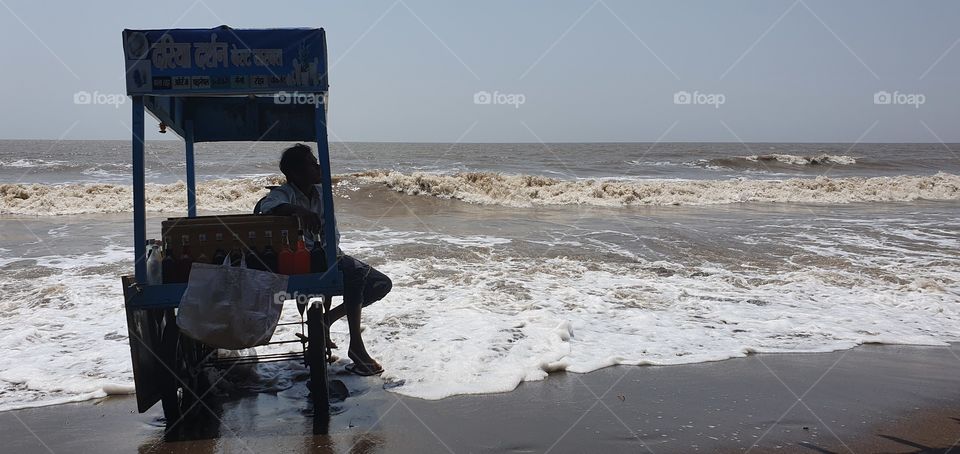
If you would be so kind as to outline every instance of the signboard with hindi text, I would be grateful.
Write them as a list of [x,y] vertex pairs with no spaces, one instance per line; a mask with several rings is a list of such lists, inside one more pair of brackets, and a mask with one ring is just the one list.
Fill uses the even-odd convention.
[[324,30],[303,28],[258,30],[252,29],[233,29],[226,26],[210,29],[123,30],[123,43],[126,66],[127,95],[187,96],[224,94],[228,95],[288,92],[320,93],[328,90],[326,47]]

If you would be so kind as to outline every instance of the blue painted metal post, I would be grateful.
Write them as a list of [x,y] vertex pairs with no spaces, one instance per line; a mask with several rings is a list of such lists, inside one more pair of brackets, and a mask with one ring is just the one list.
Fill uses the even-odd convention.
[[144,102],[142,96],[132,96],[132,161],[134,225],[135,273],[135,281],[142,284],[146,282],[146,260],[145,205],[144,120]]
[[193,121],[188,119],[185,123],[185,144],[186,166],[187,189],[188,217],[196,217],[196,184],[194,158],[194,144]]
[[323,234],[327,245],[325,249],[326,260],[329,265],[330,269],[336,269],[337,263],[337,246],[335,229],[334,208],[332,193],[332,180],[329,155],[329,148],[326,125],[325,105],[318,102],[315,108],[315,123],[318,154],[318,159],[321,166],[323,184],[322,188],[322,201],[324,209],[324,230]]

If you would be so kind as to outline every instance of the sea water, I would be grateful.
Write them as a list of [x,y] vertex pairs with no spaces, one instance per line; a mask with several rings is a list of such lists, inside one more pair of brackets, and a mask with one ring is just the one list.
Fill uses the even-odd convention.
[[[757,352],[810,352],[846,349],[865,343],[940,345],[960,339],[960,162],[949,150],[960,146],[921,144],[459,144],[333,143],[335,198],[343,250],[388,274],[395,284],[389,296],[364,310],[364,338],[372,355],[382,363],[392,392],[432,399],[461,394],[509,391],[522,381],[542,379],[554,371],[586,372],[614,364],[680,364],[727,359]],[[126,142],[0,141],[0,378],[0,410],[78,400],[134,390],[119,275],[132,272],[130,145]],[[282,183],[276,167],[284,143],[232,144],[197,145],[200,213],[249,213],[268,185]],[[147,143],[149,237],[159,237],[159,220],[184,215],[186,199],[181,145],[174,142]],[[343,322],[333,325],[333,339],[344,348],[348,341]],[[284,321],[300,320],[293,304],[283,312]],[[292,337],[296,326],[278,328],[277,337]]]

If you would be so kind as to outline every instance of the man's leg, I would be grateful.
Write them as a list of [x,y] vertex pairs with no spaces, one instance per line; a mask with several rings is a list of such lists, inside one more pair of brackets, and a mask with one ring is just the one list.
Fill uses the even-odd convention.
[[371,358],[364,345],[361,334],[361,308],[383,298],[392,289],[392,283],[387,276],[366,264],[349,256],[344,255],[339,261],[344,278],[344,303],[329,312],[327,318],[328,326],[345,315],[348,320],[348,326],[350,334],[350,342],[348,354],[354,362],[368,369],[379,369],[379,364]]

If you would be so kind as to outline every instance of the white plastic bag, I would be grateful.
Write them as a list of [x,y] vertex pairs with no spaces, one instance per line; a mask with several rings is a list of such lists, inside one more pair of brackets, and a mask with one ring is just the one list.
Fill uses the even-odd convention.
[[257,346],[269,342],[277,326],[284,298],[277,296],[287,290],[288,276],[247,268],[244,260],[239,267],[230,266],[229,254],[221,265],[196,263],[192,265],[186,290],[182,296],[177,315],[177,324],[184,334],[212,347],[235,350]]

